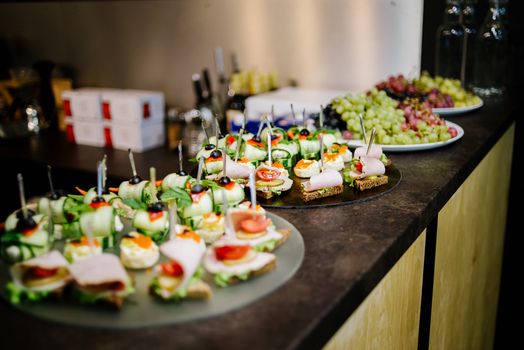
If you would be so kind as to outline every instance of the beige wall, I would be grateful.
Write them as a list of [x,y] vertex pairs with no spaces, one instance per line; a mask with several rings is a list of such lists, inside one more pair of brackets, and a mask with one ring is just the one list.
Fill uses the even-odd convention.
[[176,1],[125,1],[0,4],[0,39],[5,39],[16,63],[25,63],[45,57],[76,68],[78,86],[88,85],[129,88],[157,89],[165,92],[169,103],[189,107],[193,102],[190,80],[191,74],[206,66],[213,68],[213,47],[222,45],[227,55],[234,51],[238,53],[242,68],[254,68],[279,71],[282,83],[294,78],[304,87],[362,90],[388,74],[418,72],[420,60],[422,13],[422,0],[180,0]]

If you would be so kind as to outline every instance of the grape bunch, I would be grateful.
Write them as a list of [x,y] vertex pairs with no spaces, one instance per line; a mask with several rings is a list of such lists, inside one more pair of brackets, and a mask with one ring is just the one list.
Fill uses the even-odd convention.
[[363,117],[365,127],[368,131],[375,127],[375,142],[386,145],[401,145],[427,143],[448,140],[456,135],[456,130],[445,125],[444,120],[432,112],[428,102],[422,102],[417,99],[406,99],[402,104],[389,97],[385,92],[374,88],[366,94],[348,95],[335,98],[330,105],[330,115],[335,113],[339,115],[341,120],[345,122],[347,130],[346,136],[351,139],[362,139],[359,114]]
[[[438,91],[439,93],[450,97],[455,107],[461,107],[473,105],[480,103],[480,98],[472,93],[465,90],[462,86],[460,80],[444,78],[439,76],[432,78],[427,71],[423,71],[420,77],[414,80],[413,82],[417,89],[427,95],[429,100],[434,92]],[[432,107],[440,107],[438,104],[434,104],[432,99]]]

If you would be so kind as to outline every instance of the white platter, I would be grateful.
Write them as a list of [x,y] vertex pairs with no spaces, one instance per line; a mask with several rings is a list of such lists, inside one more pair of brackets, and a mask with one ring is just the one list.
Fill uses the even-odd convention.
[[434,113],[436,113],[440,115],[452,115],[464,113],[478,109],[482,107],[483,106],[483,102],[481,99],[478,104],[467,106],[462,107],[440,108],[434,108],[432,109]]
[[[383,151],[388,152],[406,152],[426,150],[436,148],[443,147],[459,140],[464,134],[464,130],[458,124],[446,121],[446,125],[449,127],[453,127],[458,131],[457,136],[446,141],[442,141],[431,143],[416,144],[406,145],[381,145]],[[362,140],[351,140],[346,143],[352,148],[355,148],[363,145]]]

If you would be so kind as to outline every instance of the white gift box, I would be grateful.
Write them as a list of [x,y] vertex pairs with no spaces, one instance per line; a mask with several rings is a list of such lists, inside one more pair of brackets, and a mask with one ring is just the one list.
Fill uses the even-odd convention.
[[70,116],[82,118],[97,119],[102,119],[102,93],[106,92],[115,91],[115,89],[99,88],[83,88],[69,91],[64,91],[62,95],[64,111],[66,116]]
[[[106,137],[107,131],[104,130],[109,130],[109,126],[104,124],[101,120],[92,119],[92,118],[73,117],[74,138],[77,144],[87,145],[92,146],[102,147],[106,145]],[[110,147],[110,140],[108,145]]]
[[145,124],[117,124],[113,122],[111,124],[111,134],[112,144],[115,149],[125,150],[130,149],[135,152],[141,152],[164,145],[165,141],[165,128],[163,120],[157,122]]
[[164,120],[164,96],[162,92],[135,90],[119,90],[117,91],[109,91],[102,94],[102,109],[104,119],[111,120],[112,123],[119,124],[123,123],[127,124],[131,123],[135,124],[154,123]]

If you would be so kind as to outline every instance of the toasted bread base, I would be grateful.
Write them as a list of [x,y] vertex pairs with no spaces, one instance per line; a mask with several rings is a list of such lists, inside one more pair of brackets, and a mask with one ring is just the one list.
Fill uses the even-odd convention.
[[[253,271],[249,272],[248,279],[254,278],[254,277],[262,275],[271,271],[277,267],[277,261],[278,260],[274,259],[260,269]],[[232,277],[229,281],[228,285],[233,285],[243,281],[235,277]]]
[[258,196],[262,198],[268,199],[272,198],[275,194],[274,192],[270,191],[259,191],[257,190],[256,192],[257,196]]
[[360,191],[362,191],[376,187],[387,184],[388,182],[388,176],[386,175],[379,175],[374,178],[370,179],[366,178],[362,179],[358,179],[354,181],[355,188]]
[[340,186],[336,186],[309,192],[303,191],[301,195],[302,195],[302,199],[306,202],[317,199],[331,196],[336,195],[342,193],[344,189],[344,185],[338,185]]
[[187,298],[192,299],[204,299],[206,300],[211,298],[213,294],[211,289],[209,285],[203,281],[198,281],[197,283],[188,288],[187,293]]
[[277,230],[282,236],[282,237],[275,245],[274,249],[272,250],[267,249],[259,250],[261,252],[271,252],[275,250],[283,244],[289,239],[291,232],[291,230],[287,229],[279,229],[281,230]]

